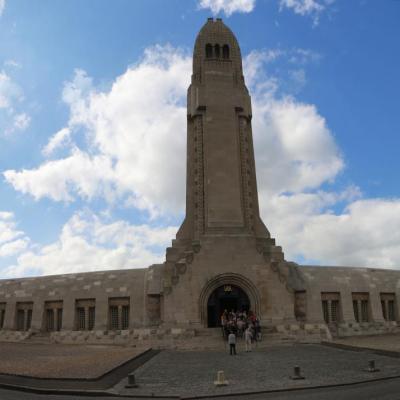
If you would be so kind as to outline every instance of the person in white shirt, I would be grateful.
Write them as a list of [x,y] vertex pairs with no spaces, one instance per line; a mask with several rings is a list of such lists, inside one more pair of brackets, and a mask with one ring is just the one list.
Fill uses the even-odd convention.
[[235,335],[231,330],[228,336],[228,342],[230,349],[230,355],[236,355],[236,337]]
[[252,343],[253,334],[252,333],[250,327],[246,329],[244,334],[245,344],[245,348],[246,352],[247,352],[251,351]]

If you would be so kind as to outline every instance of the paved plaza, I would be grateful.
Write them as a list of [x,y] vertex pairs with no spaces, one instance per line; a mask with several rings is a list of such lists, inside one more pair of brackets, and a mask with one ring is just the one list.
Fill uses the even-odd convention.
[[[156,396],[187,397],[241,394],[246,398],[245,393],[329,386],[351,384],[400,376],[400,357],[376,354],[375,350],[362,348],[356,351],[328,346],[321,344],[290,344],[274,345],[256,349],[248,353],[244,351],[243,341],[239,341],[237,356],[229,356],[227,347],[212,351],[189,351],[167,350],[152,353],[133,364],[117,367],[136,356],[144,349],[119,346],[50,345],[0,343],[0,351],[2,359],[0,376],[6,384],[5,374],[26,375],[41,378],[68,378],[72,380],[38,379],[17,378],[11,384],[55,390],[64,390],[73,389],[77,394],[95,390],[105,394],[133,396]],[[219,370],[224,370],[225,378],[230,382],[227,386],[215,387],[214,382]],[[97,377],[114,368],[113,376],[107,381],[102,380],[82,381],[75,378],[85,379]],[[134,373],[139,387],[131,389],[125,388],[129,372]],[[294,366],[300,366],[304,380],[291,380]],[[372,358],[380,371],[372,373],[366,371],[368,363]],[[358,338],[361,348],[367,343],[374,344],[374,337]],[[398,336],[386,336],[386,348],[399,340]],[[295,393],[302,397],[300,392],[290,392],[289,398],[296,397]],[[279,398],[287,398],[281,392]],[[349,391],[354,391],[353,386],[349,386]],[[379,338],[375,347],[379,348]]]
[[334,343],[342,344],[347,346],[351,346],[369,349],[373,349],[391,352],[400,352],[400,334],[387,334],[385,335],[361,336],[357,336],[335,339]]
[[[136,378],[139,388],[127,390],[123,388],[124,381],[115,387],[120,393],[149,395],[154,394],[189,396],[209,395],[286,389],[291,388],[342,384],[400,375],[400,359],[392,357],[381,356],[367,352],[357,352],[329,347],[322,345],[282,345],[246,353],[239,347],[238,356],[230,356],[227,351],[193,351],[163,351],[135,371]],[[222,387],[214,387],[214,381],[219,370],[223,370],[230,385]],[[295,365],[299,365],[306,379],[297,381],[290,379]],[[370,359],[375,359],[379,372],[371,373],[365,371]]]
[[57,378],[82,379],[95,378],[118,366],[139,354],[144,349],[139,350],[133,347],[112,346],[98,345],[63,345],[53,344],[49,345],[16,343],[0,343],[0,351],[1,357],[0,370],[0,374],[8,374],[29,376],[41,378]]

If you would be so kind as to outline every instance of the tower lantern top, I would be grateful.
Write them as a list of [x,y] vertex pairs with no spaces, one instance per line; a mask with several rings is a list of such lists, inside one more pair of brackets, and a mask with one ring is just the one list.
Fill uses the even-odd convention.
[[242,65],[242,61],[240,49],[237,39],[233,33],[223,22],[221,18],[214,19],[209,17],[207,21],[204,25],[197,36],[194,47],[193,60],[193,73],[198,76],[203,72],[222,62],[231,67],[236,76],[243,77]]

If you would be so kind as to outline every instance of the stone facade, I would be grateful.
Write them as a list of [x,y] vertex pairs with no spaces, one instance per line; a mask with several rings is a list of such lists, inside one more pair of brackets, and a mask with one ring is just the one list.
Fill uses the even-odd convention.
[[171,246],[167,248],[165,263],[142,269],[97,272],[0,281],[0,340],[24,340],[31,335],[49,331],[51,341],[69,343],[134,343],[145,341],[161,346],[182,345],[188,340],[203,335],[206,328],[217,325],[221,307],[247,307],[258,315],[265,333],[289,340],[315,341],[340,336],[396,331],[400,304],[400,271],[339,267],[319,267],[301,266],[285,260],[281,247],[277,245],[260,218],[251,123],[252,117],[251,100],[244,82],[240,49],[236,38],[220,19],[209,19],[199,33],[194,46],[192,82],[188,90],[187,111],[187,173],[186,216]]

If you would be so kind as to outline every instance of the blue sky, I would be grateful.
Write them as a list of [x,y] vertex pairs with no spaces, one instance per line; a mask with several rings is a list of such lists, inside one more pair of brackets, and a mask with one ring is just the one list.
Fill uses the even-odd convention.
[[400,115],[399,110],[400,72],[400,0],[232,0],[60,1],[0,0],[0,278],[104,269],[144,267],[163,260],[164,250],[174,236],[184,214],[185,170],[185,94],[190,78],[192,47],[197,33],[209,16],[221,16],[237,37],[242,51],[246,81],[252,95],[253,123],[261,213],[268,228],[283,248],[288,259],[307,264],[341,265],[400,268]]

